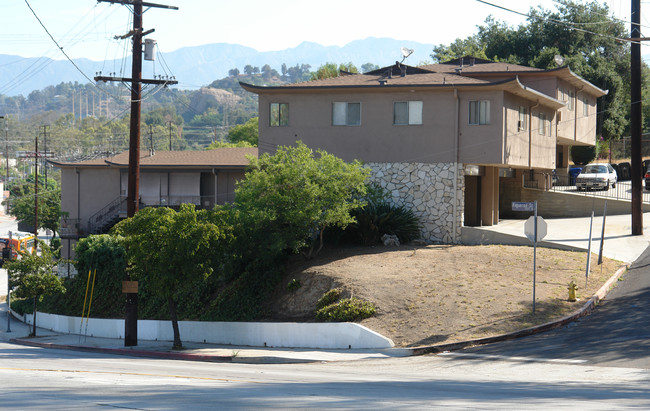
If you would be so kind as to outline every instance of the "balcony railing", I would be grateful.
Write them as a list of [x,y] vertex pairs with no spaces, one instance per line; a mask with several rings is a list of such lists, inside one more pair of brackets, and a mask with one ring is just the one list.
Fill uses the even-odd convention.
[[86,234],[85,230],[82,229],[81,224],[81,220],[77,218],[62,217],[61,219],[59,233],[61,238],[79,238],[85,236]]

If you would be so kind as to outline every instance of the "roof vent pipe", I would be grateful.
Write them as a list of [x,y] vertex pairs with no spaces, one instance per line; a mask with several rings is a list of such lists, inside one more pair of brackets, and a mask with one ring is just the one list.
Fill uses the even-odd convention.
[[406,75],[406,66],[400,66],[401,71],[400,75],[401,77],[405,77]]
[[464,63],[464,59],[462,56],[460,59],[460,67],[462,68]]

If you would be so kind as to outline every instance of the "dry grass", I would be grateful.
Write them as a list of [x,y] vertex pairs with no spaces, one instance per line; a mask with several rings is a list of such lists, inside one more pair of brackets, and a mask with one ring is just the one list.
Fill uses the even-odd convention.
[[[572,252],[542,248],[537,248],[536,288],[536,313],[532,314],[533,274],[533,247],[495,245],[470,246],[432,245],[424,247],[403,246],[399,248],[373,247],[328,250],[316,259],[307,262],[297,261],[290,267],[286,281],[296,278],[303,286],[291,293],[284,287],[279,287],[273,304],[269,305],[269,317],[275,319],[310,319],[316,301],[324,292],[334,287],[342,287],[347,294],[373,302],[378,308],[376,315],[360,323],[390,338],[399,346],[413,346],[457,341],[494,335],[517,330],[564,316],[578,309],[623,264],[606,258],[602,266],[596,265],[596,256],[592,256],[592,271],[585,288],[586,252]],[[567,302],[569,281],[579,283],[578,302]]]

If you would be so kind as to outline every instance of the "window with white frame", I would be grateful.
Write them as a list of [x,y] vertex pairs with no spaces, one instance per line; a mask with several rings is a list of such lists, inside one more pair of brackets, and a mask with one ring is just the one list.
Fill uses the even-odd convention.
[[574,109],[574,104],[575,94],[573,90],[569,90],[568,93],[568,109],[571,111],[575,110]]
[[518,131],[523,131],[528,130],[528,108],[524,106],[519,106],[518,125]]
[[422,121],[423,101],[407,101],[405,102],[394,102],[394,112],[393,125],[421,125]]
[[490,124],[490,100],[476,100],[474,101],[469,101],[469,125],[485,125]]
[[270,126],[276,127],[277,126],[288,126],[289,122],[289,103],[270,103],[270,117],[269,115],[270,122]]
[[355,102],[334,102],[332,105],[332,124],[336,126],[353,126],[361,124],[361,103]]
[[583,110],[583,116],[588,116],[589,112],[589,101],[587,96],[583,96],[582,100]]

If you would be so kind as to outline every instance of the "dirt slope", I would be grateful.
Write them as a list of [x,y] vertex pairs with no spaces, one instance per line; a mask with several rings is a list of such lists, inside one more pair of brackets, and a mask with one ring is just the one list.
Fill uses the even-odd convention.
[[[537,248],[536,293],[536,313],[532,315],[533,273],[533,247],[495,245],[483,246],[463,246],[433,245],[424,247],[405,246],[389,248],[384,246],[326,249],[315,259],[308,261],[297,258],[290,263],[285,278],[276,290],[273,301],[267,308],[268,318],[272,320],[312,321],[316,302],[324,292],[336,287],[343,288],[345,296],[353,296],[373,302],[378,307],[376,315],[360,323],[392,339],[397,346],[414,346],[456,341],[493,335],[516,330],[558,318],[580,307],[623,263],[606,258],[602,266],[596,265],[596,255],[592,256],[592,270],[585,288],[586,252],[571,252],[541,248]],[[573,280],[579,285],[578,302],[568,302],[567,284]],[[299,281],[302,287],[290,292],[286,286],[293,279]]]

